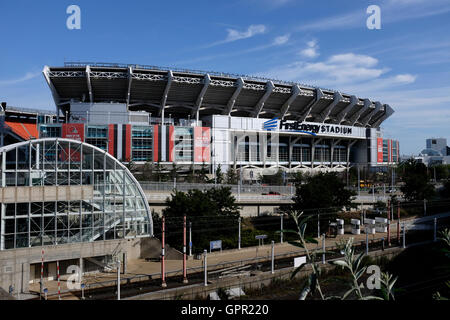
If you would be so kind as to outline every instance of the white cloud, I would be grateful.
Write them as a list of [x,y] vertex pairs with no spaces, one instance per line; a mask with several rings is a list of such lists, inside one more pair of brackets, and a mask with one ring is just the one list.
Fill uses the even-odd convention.
[[232,28],[227,29],[227,37],[223,40],[214,42],[210,44],[200,47],[204,49],[212,47],[219,45],[236,41],[253,37],[259,34],[262,34],[266,32],[266,26],[261,24],[257,24],[259,25],[251,25],[244,31],[239,31],[235,29],[230,29]]
[[34,73],[30,72],[28,72],[23,77],[15,79],[5,80],[0,80],[0,85],[3,86],[15,84],[27,81],[32,79],[40,75],[42,73],[38,72]]
[[[314,62],[298,61],[285,65],[274,68],[262,74],[266,76],[287,80],[295,81],[320,86],[339,88],[346,86],[359,84],[377,79],[389,71],[389,68],[377,67],[378,60],[372,57],[364,55],[357,55],[353,53],[342,54],[334,55],[323,61]],[[392,83],[410,80],[412,80],[405,75],[402,77],[388,82]],[[307,57],[304,51],[302,55]]]
[[400,74],[396,76],[395,75],[395,80],[399,83],[412,83],[416,81],[417,76],[409,74]]
[[250,25],[246,31],[241,31],[243,32],[233,29],[227,29],[228,35],[224,42],[230,42],[238,40],[250,38],[258,34],[260,34],[265,33],[266,29],[267,28],[263,25]]
[[307,42],[307,48],[304,49],[299,52],[303,57],[310,58],[315,58],[320,55],[319,54],[318,51],[319,47],[316,40],[312,40]]
[[290,36],[288,33],[287,35],[279,36],[274,39],[273,44],[276,45],[281,45],[286,44],[289,40]]
[[332,64],[346,65],[351,66],[361,66],[370,68],[378,64],[378,60],[377,59],[370,56],[364,55],[359,55],[352,53],[345,53],[347,54],[342,54],[334,55],[328,59],[328,62]]

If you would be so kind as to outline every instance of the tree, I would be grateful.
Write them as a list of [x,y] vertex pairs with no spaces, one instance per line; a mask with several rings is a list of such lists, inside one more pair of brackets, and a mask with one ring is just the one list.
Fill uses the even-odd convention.
[[159,182],[163,181],[164,180],[164,176],[163,169],[160,163],[161,162],[157,162],[154,172],[155,172],[155,180]]
[[280,168],[275,174],[271,175],[262,175],[261,178],[261,183],[272,185],[282,185],[284,181],[283,176],[283,170]]
[[189,167],[189,171],[186,177],[186,181],[189,183],[193,183],[195,179],[194,167],[191,163],[190,169]]
[[169,174],[170,176],[171,181],[172,181],[178,177],[178,173],[177,170],[178,170],[176,165],[175,162],[172,165],[172,169],[171,169]]
[[296,194],[294,198],[294,204],[289,206],[287,210],[298,212],[305,210],[309,211],[319,209],[323,209],[335,207],[339,208],[353,206],[351,197],[356,195],[356,193],[345,188],[345,184],[339,178],[336,173],[319,173],[319,174],[312,176],[306,178],[306,183],[302,184],[296,186]]
[[142,168],[142,179],[145,181],[152,181],[153,177],[153,165],[152,163],[147,161]]
[[[209,241],[229,238],[233,238],[237,236],[237,219],[239,216],[239,208],[236,204],[231,192],[231,188],[221,187],[203,191],[198,189],[190,190],[186,193],[175,190],[171,197],[166,200],[166,207],[163,211],[163,214],[172,225],[171,228],[180,229],[182,216],[186,215],[188,220],[192,222],[193,231],[192,235],[194,251],[201,252],[205,249],[209,248]],[[174,229],[173,232],[168,232],[167,242],[175,248],[181,248],[181,243],[179,234]]]
[[237,173],[235,169],[231,167],[230,167],[227,172],[226,177],[227,184],[237,184],[238,182],[238,178],[239,178]]
[[450,198],[450,180],[448,180],[444,183],[443,188],[441,191],[441,196],[444,198]]
[[219,164],[216,170],[215,174],[216,180],[215,182],[218,184],[222,184],[224,181],[224,177],[221,167],[221,165]]
[[208,172],[207,167],[205,163],[206,162],[203,162],[198,176],[198,182],[203,183],[208,183],[209,181],[208,177],[207,176]]
[[404,184],[400,188],[404,195],[407,201],[413,201],[426,199],[429,199],[434,196],[435,192],[434,187],[429,181],[429,179],[427,171],[427,167],[423,164],[414,159],[409,159],[400,165]]

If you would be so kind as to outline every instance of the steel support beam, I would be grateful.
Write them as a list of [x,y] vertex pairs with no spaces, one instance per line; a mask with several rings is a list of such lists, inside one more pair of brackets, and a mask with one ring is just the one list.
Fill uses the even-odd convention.
[[48,85],[51,91],[56,107],[57,116],[57,120],[59,123],[59,113],[60,109],[59,108],[60,100],[61,100],[49,76],[49,74],[50,70],[48,66],[45,66],[42,71]]
[[345,108],[336,116],[337,121],[337,124],[341,124],[345,118],[346,116],[353,108],[359,101],[359,99],[355,96],[351,96],[349,105]]
[[167,74],[167,82],[163,96],[161,102],[160,110],[159,111],[158,116],[162,116],[163,112],[164,114],[164,109],[166,105],[169,93],[173,79],[173,74],[171,70],[169,70]]
[[204,78],[204,84],[202,89],[197,98],[195,106],[191,114],[191,117],[196,117],[197,122],[199,119],[199,114],[200,108],[202,104],[203,100],[208,88],[211,81],[209,74],[206,74]]
[[322,123],[323,122],[329,117],[329,115],[334,107],[340,102],[344,99],[344,98],[340,92],[334,92],[334,99],[332,103],[324,110],[322,111],[320,115],[322,119]]
[[292,88],[292,93],[288,100],[284,103],[281,109],[281,111],[280,118],[283,119],[288,111],[290,107],[290,106],[295,100],[297,98],[301,91],[300,87],[298,85],[294,85]]
[[274,85],[272,81],[268,81],[266,85],[266,91],[265,93],[258,102],[252,114],[253,117],[259,118],[259,114],[260,114],[263,108],[265,103],[273,91],[274,87]]
[[241,91],[245,84],[243,79],[242,78],[238,78],[236,83],[237,85],[236,89],[229,101],[228,100],[227,107],[222,114],[230,116],[233,108],[238,97]]
[[382,122],[383,122],[388,118],[394,113],[394,111],[388,104],[384,105],[385,109],[384,115],[383,115],[377,120],[371,125],[376,128],[380,126]]
[[380,102],[375,102],[375,108],[367,115],[360,121],[361,123],[364,127],[368,125],[369,122],[374,115],[381,110],[382,106]]
[[317,139],[317,141],[314,137],[312,140],[311,149],[311,169],[315,168],[314,167],[315,157],[315,146],[321,142],[322,140],[322,138]]
[[90,76],[91,70],[89,65],[87,65],[86,68],[86,75],[87,85],[89,93],[89,98],[91,103],[95,102],[94,101],[93,96],[93,94],[91,82]]
[[[330,156],[330,167],[333,168],[333,162],[335,147],[337,145],[343,140],[341,139],[335,139],[337,140],[332,140],[330,154],[331,158]],[[338,162],[340,162],[339,160]]]
[[320,88],[316,88],[316,94],[314,99],[309,103],[305,109],[306,109],[306,111],[302,113],[302,115],[297,119],[301,122],[305,121],[305,119],[309,116],[311,111],[324,95],[321,89]]
[[128,85],[126,101],[126,106],[128,112],[129,110],[130,101],[131,91],[132,79],[133,71],[131,66],[129,66],[128,69]]
[[364,106],[349,119],[350,122],[352,126],[354,126],[360,117],[363,112],[369,108],[370,108],[371,104],[372,104],[370,100],[369,99],[365,99],[364,102]]

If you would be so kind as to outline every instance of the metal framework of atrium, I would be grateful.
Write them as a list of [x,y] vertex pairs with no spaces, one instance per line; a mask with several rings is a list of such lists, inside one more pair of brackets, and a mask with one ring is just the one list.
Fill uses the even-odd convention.
[[142,188],[126,167],[108,153],[92,145],[78,141],[58,138],[48,138],[27,141],[0,148],[0,209],[1,215],[0,238],[0,250],[48,245],[153,236],[153,224],[149,205]]

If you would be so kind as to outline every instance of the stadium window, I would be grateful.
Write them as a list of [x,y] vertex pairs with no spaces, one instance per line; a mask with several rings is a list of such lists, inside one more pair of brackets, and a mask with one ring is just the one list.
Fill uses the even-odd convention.
[[271,134],[272,133],[268,133],[267,136],[267,157],[270,158],[272,153],[271,135]]
[[249,136],[246,136],[245,139],[245,161],[248,162],[250,161],[250,147]]

